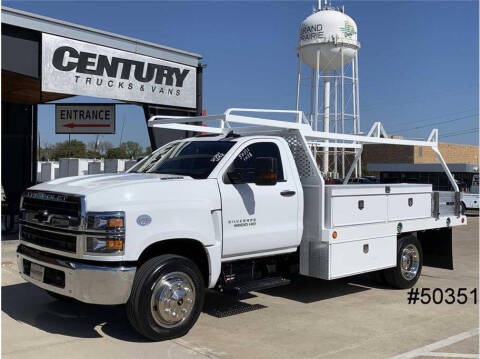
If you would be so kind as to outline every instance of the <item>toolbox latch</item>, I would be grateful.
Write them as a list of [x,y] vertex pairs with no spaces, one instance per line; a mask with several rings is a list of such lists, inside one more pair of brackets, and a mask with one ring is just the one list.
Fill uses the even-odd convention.
[[358,203],[358,207],[361,211],[364,207],[364,200],[359,200]]

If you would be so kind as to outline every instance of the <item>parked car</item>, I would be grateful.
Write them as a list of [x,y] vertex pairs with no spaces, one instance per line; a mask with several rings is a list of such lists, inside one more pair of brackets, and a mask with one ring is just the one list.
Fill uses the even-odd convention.
[[364,176],[364,178],[369,180],[372,183],[380,183],[380,179],[374,176]]
[[375,183],[373,182],[367,178],[363,177],[359,178],[354,178],[350,179],[348,183],[351,184],[371,184]]
[[343,184],[343,181],[340,179],[326,179],[325,182],[325,184],[329,185],[332,184]]

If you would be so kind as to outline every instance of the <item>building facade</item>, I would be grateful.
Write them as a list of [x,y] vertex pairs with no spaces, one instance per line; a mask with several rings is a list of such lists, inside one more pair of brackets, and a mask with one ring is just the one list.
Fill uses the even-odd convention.
[[[382,183],[398,183],[402,182],[413,183],[428,183],[432,184],[435,190],[451,190],[449,182],[447,177],[438,161],[436,156],[430,148],[415,146],[394,146],[376,145],[365,145],[362,156],[365,174],[375,175],[379,177]],[[479,146],[447,143],[439,143],[439,149],[449,168],[462,191],[468,191],[474,175],[479,173]]]
[[[138,121],[146,121],[153,115],[196,116],[202,114],[202,73],[204,65],[200,64],[201,55],[96,29],[2,6],[2,79],[1,83],[2,105],[2,193],[6,198],[2,205],[4,215],[14,215],[18,213],[20,198],[23,191],[37,182],[37,105],[74,96],[88,96],[114,100],[141,107],[145,116]],[[185,131],[164,131],[147,128],[152,150],[173,139],[189,136]]]

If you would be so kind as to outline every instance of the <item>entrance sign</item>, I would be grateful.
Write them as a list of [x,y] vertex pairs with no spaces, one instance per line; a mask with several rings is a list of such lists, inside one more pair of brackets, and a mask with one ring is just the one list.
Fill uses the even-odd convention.
[[56,104],[55,110],[56,126],[56,134],[115,134],[115,104]]
[[168,61],[80,41],[42,33],[42,91],[78,95],[91,96],[137,102],[189,108],[196,108],[196,68]]

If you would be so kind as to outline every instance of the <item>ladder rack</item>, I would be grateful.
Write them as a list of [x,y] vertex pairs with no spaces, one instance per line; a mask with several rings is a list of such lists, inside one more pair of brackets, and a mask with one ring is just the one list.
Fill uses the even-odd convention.
[[[226,134],[236,130],[249,135],[261,134],[262,129],[292,130],[299,132],[309,146],[318,147],[325,147],[350,148],[356,150],[355,158],[343,182],[347,184],[354,167],[361,156],[363,149],[363,144],[379,144],[413,146],[430,147],[435,153],[456,193],[460,191],[453,176],[438,149],[438,129],[433,129],[425,141],[389,138],[381,122],[375,122],[366,135],[357,135],[317,131],[313,130],[302,111],[241,108],[229,108],[223,114],[204,116],[186,117],[153,115],[148,121],[148,126],[154,128],[189,131],[201,133]],[[293,115],[294,121],[275,120],[252,116],[237,115],[231,113],[261,113]],[[213,121],[218,121],[218,127],[204,125],[204,124]],[[232,123],[242,125],[244,127],[231,127]]]

